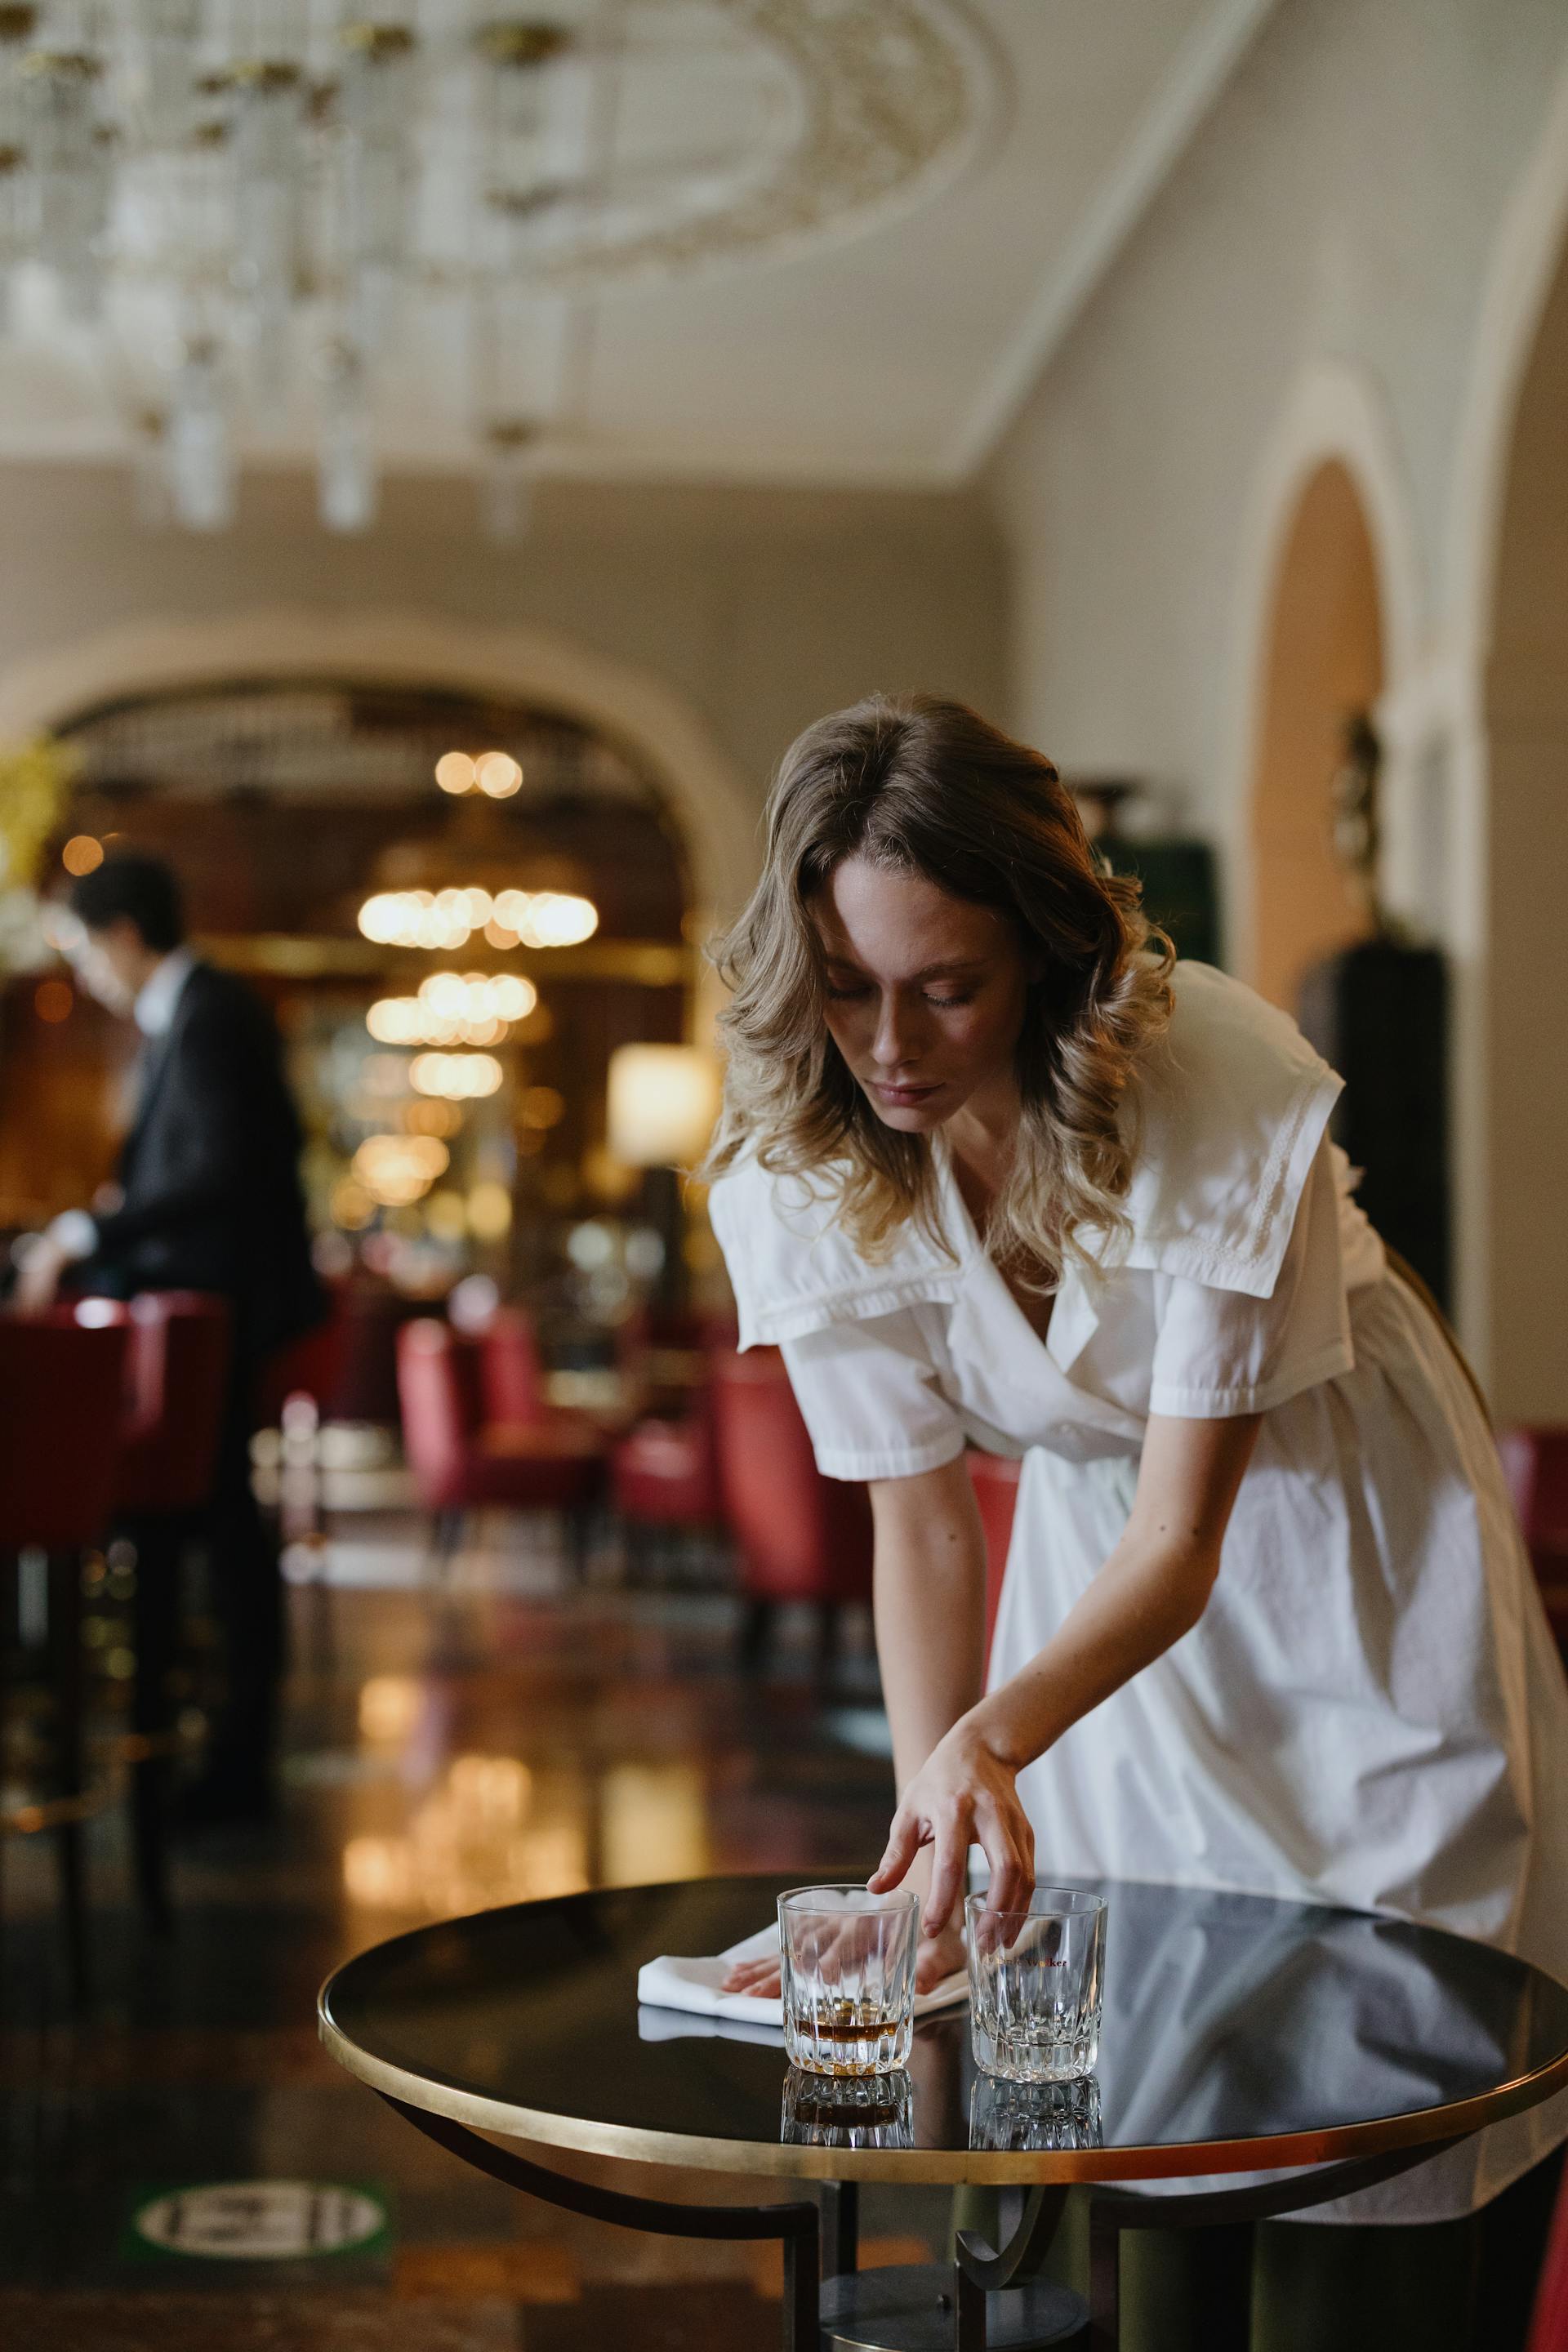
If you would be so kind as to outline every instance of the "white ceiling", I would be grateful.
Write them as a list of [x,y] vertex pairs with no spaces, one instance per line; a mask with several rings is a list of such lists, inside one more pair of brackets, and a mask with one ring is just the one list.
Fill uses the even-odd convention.
[[[900,217],[801,257],[541,309],[541,379],[552,416],[542,466],[571,475],[928,486],[962,481],[984,460],[1086,297],[1187,142],[1274,0],[972,0],[969,11],[994,46],[999,99],[980,152],[959,178]],[[0,356],[0,457],[100,457],[122,451],[125,436],[89,342],[45,307],[25,304]],[[472,464],[458,315],[434,295],[405,331],[402,362],[377,424],[384,458],[394,467]],[[303,404],[269,439],[247,444],[262,460],[308,457],[312,419]]]

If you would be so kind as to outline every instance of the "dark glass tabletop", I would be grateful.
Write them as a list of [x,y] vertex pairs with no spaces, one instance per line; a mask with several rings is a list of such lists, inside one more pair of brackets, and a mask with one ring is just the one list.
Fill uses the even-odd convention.
[[494,2134],[637,2161],[795,2177],[923,2180],[1112,2179],[1282,2168],[1451,2139],[1532,2104],[1568,2082],[1568,1989],[1520,1959],[1452,1935],[1373,1915],[1246,1895],[1134,1883],[1110,1883],[1105,2014],[1097,2074],[1080,2086],[1011,2086],[975,2074],[964,2007],[921,2021],[906,2076],[856,2086],[791,2074],[780,2032],[638,2007],[637,1970],[652,1957],[715,1954],[768,1922],[787,1879],[752,1877],[606,1891],[498,1909],[416,1931],[375,1947],[335,1971],[320,1996],[322,2040],[352,2074],[405,2103]]

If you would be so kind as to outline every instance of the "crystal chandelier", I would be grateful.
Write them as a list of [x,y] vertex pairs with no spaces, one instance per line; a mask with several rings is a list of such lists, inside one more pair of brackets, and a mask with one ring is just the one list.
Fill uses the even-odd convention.
[[574,323],[605,294],[814,249],[922,203],[983,151],[995,91],[989,51],[960,0],[0,0],[0,330],[39,338],[108,399],[131,453],[136,508],[144,520],[216,531],[234,516],[239,452],[291,457],[305,437],[315,449],[321,520],[334,531],[363,530],[374,520],[388,408],[395,404],[405,451],[465,460],[479,478],[484,526],[503,538],[524,528],[531,479],[582,394],[586,345]]
[[312,394],[321,520],[339,532],[364,530],[376,514],[375,394],[395,344],[406,294],[444,280],[465,307],[473,448],[483,480],[481,515],[494,534],[513,535],[525,520],[528,463],[536,440],[537,298],[527,280],[547,152],[552,77],[592,48],[565,23],[504,15],[474,24],[447,6],[427,34],[411,0],[44,0],[41,5],[0,5],[0,319],[25,268],[46,279],[58,319],[100,338],[110,373],[124,386],[139,513],[211,531],[233,519],[239,431],[277,432],[303,390]]

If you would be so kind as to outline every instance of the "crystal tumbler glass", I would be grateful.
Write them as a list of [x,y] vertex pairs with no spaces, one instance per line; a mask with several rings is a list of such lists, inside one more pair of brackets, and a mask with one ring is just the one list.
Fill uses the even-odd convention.
[[910,1890],[876,1895],[859,1885],[826,1885],[798,1889],[779,1897],[782,1994],[786,2052],[793,2064],[812,2074],[864,2077],[902,2067],[910,2053],[919,1927],[919,1897]]
[[1009,1910],[992,1910],[985,1894],[971,1895],[966,1904],[973,2051],[982,2071],[1015,2082],[1062,2082],[1090,2073],[1098,2056],[1102,2006],[1106,1909],[1104,1897],[1068,1888],[1037,1885],[1026,1905]]

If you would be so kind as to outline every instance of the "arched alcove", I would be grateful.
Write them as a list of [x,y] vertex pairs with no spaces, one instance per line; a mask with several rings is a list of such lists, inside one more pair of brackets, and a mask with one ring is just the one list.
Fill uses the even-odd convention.
[[0,672],[0,740],[17,740],[58,726],[79,712],[128,698],[239,680],[339,678],[510,697],[580,721],[619,741],[658,782],[684,831],[690,862],[694,911],[700,921],[737,908],[754,880],[759,798],[689,702],[656,677],[616,660],[585,643],[531,625],[485,629],[433,613],[401,611],[343,612],[288,607],[202,618],[169,614],[68,643]]
[[1320,463],[1300,492],[1277,562],[1263,646],[1263,674],[1247,848],[1252,915],[1247,974],[1265,995],[1293,1011],[1301,976],[1313,962],[1364,933],[1367,916],[1331,846],[1331,782],[1342,757],[1345,721],[1352,712],[1372,710],[1384,688],[1384,643],[1376,559],[1363,504],[1350,472],[1340,458]]
[[1493,610],[1483,692],[1488,782],[1484,870],[1486,957],[1484,1047],[1489,1081],[1486,1129],[1494,1389],[1500,1411],[1509,1418],[1553,1423],[1568,1419],[1568,1228],[1563,1216],[1568,1154],[1568,247],[1563,247],[1523,374],[1507,450],[1493,575]]

